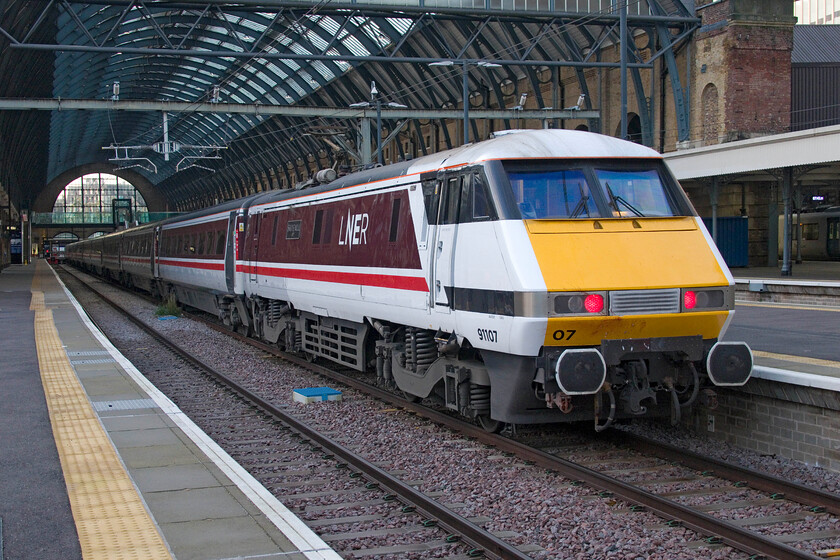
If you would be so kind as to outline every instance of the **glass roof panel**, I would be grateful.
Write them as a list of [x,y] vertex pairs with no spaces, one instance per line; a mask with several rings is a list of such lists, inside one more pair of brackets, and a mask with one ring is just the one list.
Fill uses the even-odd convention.
[[412,20],[407,18],[385,18],[388,22],[398,33],[402,35],[406,33],[411,29],[412,25]]
[[[239,25],[247,28],[257,32],[258,34],[262,34],[268,26],[253,20],[243,18],[239,21]],[[273,20],[274,16],[273,14],[267,17],[269,20]]]
[[370,53],[357,38],[345,31],[344,37],[339,37],[343,45],[355,56],[368,56]]
[[262,68],[258,68],[256,72],[254,73],[255,77],[262,81],[264,83],[273,88],[277,85],[277,80],[272,76],[264,72]]
[[330,17],[316,16],[308,16],[312,21],[316,22],[319,26],[325,30],[331,35],[336,35],[341,28],[340,24],[334,19]]
[[313,61],[311,64],[312,68],[320,74],[327,82],[335,78],[335,74],[324,62],[320,61]]
[[288,74],[282,69],[273,62],[269,62],[265,64],[266,71],[267,70],[278,76],[282,79],[288,77]]

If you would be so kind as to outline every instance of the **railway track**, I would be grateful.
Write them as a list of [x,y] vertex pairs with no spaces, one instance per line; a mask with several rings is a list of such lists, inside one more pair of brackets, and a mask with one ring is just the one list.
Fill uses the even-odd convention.
[[[632,448],[635,458],[617,457],[607,460],[596,458],[588,465],[565,459],[556,451],[547,451],[509,438],[487,433],[478,427],[433,409],[407,401],[358,379],[281,352],[275,348],[230,332],[213,323],[197,317],[213,328],[245,341],[266,352],[371,395],[394,406],[408,410],[523,460],[530,464],[556,472],[576,483],[586,484],[605,498],[610,497],[628,502],[632,511],[643,508],[655,513],[669,524],[678,524],[705,536],[707,545],[727,545],[756,557],[787,559],[812,559],[816,556],[773,538],[749,529],[750,523],[742,521],[735,523],[711,515],[705,511],[680,503],[678,499],[691,493],[661,495],[644,488],[645,484],[630,482],[641,471],[630,468],[608,470],[610,464],[617,465],[638,460],[640,451],[670,463],[678,463],[697,470],[696,476],[709,477],[713,471],[714,475],[734,482],[726,490],[747,488],[765,493],[770,500],[786,499],[793,500],[810,508],[810,514],[821,515],[824,511],[836,515],[840,510],[840,500],[838,496],[730,465],[725,463],[622,433],[622,446]],[[385,473],[388,477],[376,483],[391,490],[400,486],[389,479],[394,477]],[[518,558],[501,553],[500,558]],[[364,472],[360,466],[354,465],[358,472]],[[427,512],[429,518],[436,517]],[[797,539],[788,537],[791,542]]]
[[[284,502],[296,511],[321,514],[319,519],[303,519],[344,556],[350,558],[364,558],[394,555],[443,549],[451,559],[481,557],[501,559],[528,560],[528,554],[477,525],[483,520],[467,519],[368,460],[291,415],[173,343],[91,285],[80,281],[77,285],[84,287],[131,322],[153,341],[143,343],[155,344],[187,364],[190,368],[177,368],[150,380],[271,491],[284,496]],[[343,526],[387,520],[394,527],[366,529],[362,532],[342,531]],[[367,543],[373,537],[380,537],[382,545],[356,549],[353,542],[363,537]],[[341,499],[328,505],[317,499],[336,495]],[[214,385],[208,389],[208,379]]]

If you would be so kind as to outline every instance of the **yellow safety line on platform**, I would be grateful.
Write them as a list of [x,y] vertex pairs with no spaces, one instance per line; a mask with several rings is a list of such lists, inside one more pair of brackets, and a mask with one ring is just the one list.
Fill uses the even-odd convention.
[[840,362],[821,359],[790,355],[780,354],[754,350],[752,350],[754,357],[759,357],[764,358],[775,359],[813,365],[829,367],[840,368]]
[[52,426],[84,559],[172,559],[169,551],[145,507],[89,401],[66,355],[53,320],[52,310],[44,308],[44,293],[34,289],[40,285],[35,274],[30,310],[35,310],[35,330],[38,359]]

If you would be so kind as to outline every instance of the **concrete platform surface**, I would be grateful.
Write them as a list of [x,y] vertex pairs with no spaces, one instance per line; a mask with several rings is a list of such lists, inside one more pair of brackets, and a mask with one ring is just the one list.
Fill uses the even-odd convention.
[[[99,527],[99,522],[118,515],[133,491],[165,544],[165,553],[181,560],[248,558],[296,560],[339,559],[337,554],[233,460],[135,369],[90,322],[44,261],[38,260],[32,265],[11,265],[0,274],[0,317],[5,333],[0,339],[0,437],[4,443],[0,461],[0,517],[4,558],[136,558],[148,556],[132,547],[130,531],[114,536]],[[101,462],[111,447],[131,481],[129,487],[99,500],[108,505],[86,513],[111,483],[71,472],[79,462]],[[45,366],[55,378],[64,368],[73,379],[59,381],[81,384],[84,404],[68,404],[70,390],[53,391],[43,378]],[[82,438],[72,432],[86,414],[85,407],[106,435],[105,440],[85,449],[90,425]],[[57,341],[51,349],[38,328],[54,326]],[[110,539],[108,552],[99,552]],[[43,355],[46,350],[52,354],[47,362]],[[109,468],[107,477],[119,475]]]

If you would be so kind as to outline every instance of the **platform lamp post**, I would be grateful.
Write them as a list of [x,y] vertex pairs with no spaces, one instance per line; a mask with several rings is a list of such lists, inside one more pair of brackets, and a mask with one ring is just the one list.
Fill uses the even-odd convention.
[[[469,144],[469,100],[468,77],[468,65],[471,64],[485,68],[501,68],[500,64],[484,61],[475,61],[461,60],[462,74],[463,121],[464,135],[464,144]],[[450,60],[429,63],[429,66],[451,67],[456,65],[455,61]]]

